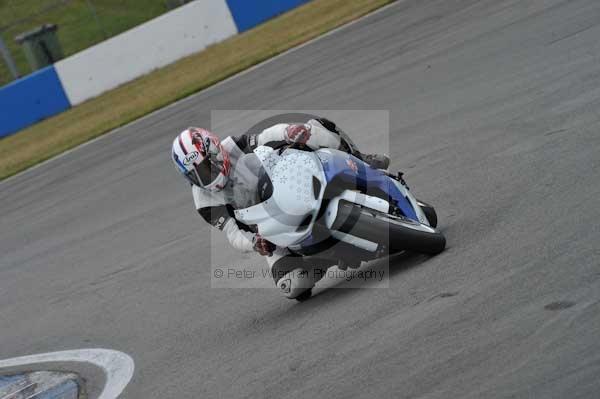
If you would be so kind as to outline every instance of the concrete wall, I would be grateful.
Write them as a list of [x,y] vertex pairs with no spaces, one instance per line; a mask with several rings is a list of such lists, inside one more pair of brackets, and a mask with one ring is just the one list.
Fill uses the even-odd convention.
[[206,47],[236,34],[237,30],[229,10],[224,0],[197,0],[175,10],[58,62],[55,66],[71,104],[75,105],[147,73],[155,69],[169,64],[181,58],[200,51]]
[[184,57],[200,51],[210,45],[253,27],[275,16],[311,0],[197,0],[60,61],[54,65],[0,88],[0,137],[13,133],[40,120],[58,113],[125,83]]
[[71,107],[54,67],[50,66],[0,88],[0,137],[6,136],[48,117],[64,111]]

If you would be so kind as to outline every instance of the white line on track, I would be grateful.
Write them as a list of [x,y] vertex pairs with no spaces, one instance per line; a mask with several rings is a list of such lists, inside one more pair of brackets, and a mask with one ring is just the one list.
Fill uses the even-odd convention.
[[[73,362],[90,363],[100,368],[104,371],[106,378],[106,383],[97,399],[113,399],[118,397],[128,384],[132,377],[134,372],[134,361],[130,356],[122,352],[106,349],[80,349],[38,354],[8,359],[0,360],[0,374],[5,369],[38,364],[43,363],[54,363]],[[77,372],[77,370],[72,370],[72,372]]]
[[158,113],[176,106],[194,96],[202,95],[223,85],[233,80],[243,76],[249,73],[281,58],[289,54],[299,50],[316,42],[346,29],[368,18],[373,17],[406,0],[397,0],[376,10],[336,28],[297,46],[291,48],[277,55],[227,78],[213,85],[174,102],[115,129],[109,132],[61,153],[49,159],[44,161],[5,179],[0,181],[0,185],[17,178],[21,175],[36,169],[45,165],[82,148],[86,146],[94,143],[120,131],[135,123],[137,123],[153,116]]

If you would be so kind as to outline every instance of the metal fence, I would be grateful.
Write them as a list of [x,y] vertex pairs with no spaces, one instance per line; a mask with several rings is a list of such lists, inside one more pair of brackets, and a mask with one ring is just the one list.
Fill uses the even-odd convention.
[[14,39],[19,35],[45,24],[56,24],[58,28],[57,33],[64,55],[68,56],[140,24],[174,8],[182,5],[192,0],[0,0],[0,86],[32,72],[32,68],[25,56],[22,46]]

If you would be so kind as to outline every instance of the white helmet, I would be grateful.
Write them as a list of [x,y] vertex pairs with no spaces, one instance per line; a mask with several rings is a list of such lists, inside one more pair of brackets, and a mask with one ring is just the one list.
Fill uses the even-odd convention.
[[224,188],[227,182],[230,169],[230,164],[229,155],[222,146],[218,137],[207,130],[200,128],[188,128],[176,137],[172,145],[172,158],[179,171],[183,174],[190,183],[211,191],[219,191]]

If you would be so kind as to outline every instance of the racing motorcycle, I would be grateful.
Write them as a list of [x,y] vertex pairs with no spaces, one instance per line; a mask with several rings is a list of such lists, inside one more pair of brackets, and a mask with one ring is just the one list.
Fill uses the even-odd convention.
[[332,265],[358,267],[362,262],[405,250],[428,254],[437,254],[444,250],[446,242],[445,237],[436,229],[437,216],[433,207],[414,198],[401,174],[394,176],[382,170],[374,169],[358,158],[346,152],[332,149],[306,150],[293,146],[282,149],[260,146],[253,151],[262,166],[259,179],[261,203],[235,211],[237,219],[248,225],[254,225],[261,236],[281,247],[287,247],[295,256],[302,257],[304,262],[302,267],[290,271],[277,281],[277,286],[290,297],[302,301],[310,298],[314,282],[295,277],[304,270],[319,264],[326,268]]

